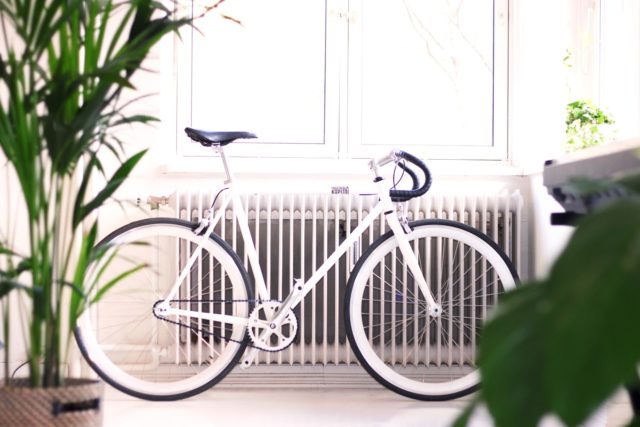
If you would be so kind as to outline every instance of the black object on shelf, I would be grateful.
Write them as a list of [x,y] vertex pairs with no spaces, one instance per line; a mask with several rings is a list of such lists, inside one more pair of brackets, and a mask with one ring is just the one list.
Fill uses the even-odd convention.
[[573,225],[580,215],[595,211],[615,201],[628,196],[628,192],[622,187],[613,186],[601,191],[586,195],[576,191],[576,187],[572,180],[578,178],[603,179],[614,179],[640,172],[640,139],[633,139],[591,148],[567,155],[558,159],[545,161],[543,175],[543,183],[549,193],[563,208],[565,212],[551,215],[551,225]]

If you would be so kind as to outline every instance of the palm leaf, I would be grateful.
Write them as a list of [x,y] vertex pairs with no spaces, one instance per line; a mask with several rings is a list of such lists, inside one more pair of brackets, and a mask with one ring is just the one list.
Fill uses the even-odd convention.
[[91,299],[90,304],[93,304],[97,302],[111,289],[117,284],[123,280],[127,277],[149,266],[146,264],[140,264],[118,275],[112,279],[104,285],[96,292],[95,296]]
[[75,228],[82,220],[94,210],[103,204],[107,199],[111,197],[114,193],[121,185],[128,176],[132,170],[146,152],[148,150],[144,150],[134,155],[125,161],[114,174],[106,185],[96,196],[96,197],[86,204],[79,206],[73,213],[73,222]]
[[14,290],[22,290],[30,294],[35,290],[30,286],[25,285],[10,279],[4,279],[2,274],[0,271],[0,298],[4,297]]
[[160,121],[155,117],[147,115],[136,115],[132,116],[121,116],[121,118],[110,123],[112,127],[114,127],[126,124],[141,123],[145,124]]
[[0,255],[9,255],[14,256],[19,255],[14,251],[12,250],[3,246],[0,246]]
[[[21,257],[11,248],[0,247],[0,254],[14,263],[17,256],[21,262],[0,273],[0,297],[16,290],[26,290],[32,299],[30,317],[28,351],[33,385],[60,385],[62,316],[67,316],[72,328],[78,314],[88,303],[89,290],[83,282],[87,271],[104,253],[94,250],[97,234],[97,224],[93,223],[87,234],[83,235],[81,247],[61,248],[61,242],[73,240],[57,222],[63,214],[62,200],[73,200],[70,233],[81,233],[85,219],[115,193],[143,156],[144,150],[128,158],[123,142],[109,132],[116,126],[153,122],[154,118],[144,115],[131,115],[124,111],[129,102],[120,102],[122,91],[134,88],[131,79],[155,44],[165,35],[191,21],[172,19],[170,10],[154,0],[125,0],[117,3],[112,0],[0,0],[1,25],[3,30],[10,26],[13,37],[4,41],[0,58],[0,89],[4,95],[0,103],[0,148],[17,177],[27,210],[30,250],[29,257]],[[95,296],[100,297],[122,279],[144,267],[138,265],[106,283]],[[108,176],[107,184],[93,195],[89,195],[91,177],[96,174]],[[65,186],[75,174],[80,164],[84,167],[79,185],[68,194]],[[118,163],[115,173],[107,175],[103,162],[105,155],[114,156]],[[28,271],[33,285],[27,287],[19,283],[16,278]],[[61,304],[62,289],[72,289],[70,304]],[[73,281],[65,281],[67,268],[73,271]]]

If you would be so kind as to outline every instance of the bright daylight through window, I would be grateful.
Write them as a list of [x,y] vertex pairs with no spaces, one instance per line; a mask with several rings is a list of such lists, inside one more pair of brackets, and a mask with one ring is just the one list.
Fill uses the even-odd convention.
[[[346,157],[364,157],[381,153],[388,147],[405,147],[429,158],[478,159],[506,159],[508,0],[405,0],[389,1],[375,0],[343,2],[312,0],[303,2],[292,0],[224,2],[224,15],[210,14],[197,23],[198,29],[185,40],[192,53],[187,66],[180,66],[181,82],[188,78],[191,91],[184,116],[193,127],[248,130],[257,134],[261,140],[237,149],[247,155],[341,158]],[[197,146],[185,146],[178,141],[178,153],[187,156],[204,154]]]

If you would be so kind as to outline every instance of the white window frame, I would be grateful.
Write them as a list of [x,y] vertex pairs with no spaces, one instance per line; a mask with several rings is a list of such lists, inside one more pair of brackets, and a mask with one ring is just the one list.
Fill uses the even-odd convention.
[[596,35],[598,39],[598,69],[594,79],[597,86],[597,94],[594,99],[607,113],[612,114],[615,121],[613,128],[618,127],[618,131],[613,135],[617,139],[624,139],[640,136],[640,77],[640,6],[636,0],[599,0],[599,27]]
[[[341,20],[333,19],[334,9],[327,7],[325,11],[326,30],[325,37],[325,106],[324,135],[322,141],[301,143],[291,142],[279,143],[270,141],[250,140],[240,141],[234,145],[231,155],[236,157],[247,158],[267,157],[274,158],[301,158],[326,159],[335,158],[338,151],[339,136],[339,116],[333,112],[339,111],[339,84],[341,55],[339,41],[339,35],[344,31]],[[252,129],[229,129],[192,123],[193,90],[191,78],[193,71],[192,56],[194,48],[194,38],[196,29],[190,28],[183,32],[176,44],[177,82],[177,108],[176,155],[179,160],[199,163],[198,158],[214,157],[210,150],[197,144],[192,144],[182,129],[186,126],[212,131],[238,130],[252,132]],[[225,102],[222,100],[214,100],[211,102]],[[329,4],[336,0],[327,0]]]
[[[509,63],[510,0],[494,0],[494,67],[493,144],[489,146],[434,146],[422,147],[410,141],[393,141],[387,146],[378,145],[371,147],[356,143],[358,137],[354,126],[347,126],[348,121],[357,120],[357,112],[348,108],[349,97],[357,96],[357,92],[343,84],[347,81],[349,67],[354,67],[354,61],[349,62],[349,47],[345,41],[350,37],[355,37],[352,31],[347,38],[349,19],[350,12],[344,9],[344,3],[337,0],[327,0],[326,18],[327,22],[326,50],[332,54],[326,54],[326,84],[325,139],[322,144],[284,144],[244,141],[235,143],[230,153],[233,157],[245,158],[246,170],[250,170],[260,163],[259,158],[296,158],[298,166],[292,169],[305,169],[304,162],[313,165],[322,163],[321,168],[339,164],[337,171],[352,169],[351,159],[360,159],[380,155],[386,148],[405,148],[423,158],[466,163],[480,160],[502,165],[509,165],[511,152],[508,140]],[[183,132],[184,126],[192,126],[192,89],[191,84],[193,37],[193,30],[186,30],[174,41],[176,103],[175,160],[167,167],[167,171],[206,171],[212,169],[210,159],[216,155],[211,150],[190,142]],[[230,130],[209,128],[205,124],[197,126],[206,130]],[[282,163],[274,170],[282,170]],[[232,129],[250,131],[252,129]]]
[[[416,135],[415,140],[408,141],[404,140],[393,142],[386,146],[390,148],[400,146],[405,147],[413,153],[426,158],[442,160],[486,160],[505,161],[509,160],[508,141],[508,126],[509,32],[509,0],[494,0],[493,26],[494,30],[493,81],[493,137],[490,146],[485,145],[481,146],[469,144],[445,145],[431,144],[424,146],[423,142],[428,135]],[[369,157],[378,155],[383,144],[369,145],[362,140],[361,129],[358,125],[361,121],[361,112],[357,101],[348,103],[348,117],[343,118],[349,125],[346,150],[349,157]],[[362,72],[358,54],[357,47],[361,42],[361,31],[358,26],[358,22],[356,18],[349,35],[349,44],[352,51],[349,57],[349,73],[357,76]],[[361,100],[360,84],[351,84],[348,88],[350,100]],[[357,11],[367,0],[353,0],[349,3],[355,7],[357,17]]]

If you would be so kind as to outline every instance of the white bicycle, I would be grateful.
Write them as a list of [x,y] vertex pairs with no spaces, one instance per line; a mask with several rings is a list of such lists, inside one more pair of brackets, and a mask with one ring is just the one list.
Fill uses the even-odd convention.
[[[372,243],[356,263],[348,281],[344,304],[345,324],[349,342],[360,363],[379,383],[407,397],[424,400],[454,399],[475,390],[479,382],[476,364],[476,344],[486,318],[497,303],[501,294],[515,287],[518,280],[515,268],[501,249],[485,235],[467,225],[447,220],[425,220],[408,222],[401,208],[403,202],[427,193],[432,179],[424,162],[401,150],[369,162],[379,199],[371,211],[309,278],[296,280],[289,295],[282,302],[270,299],[240,196],[233,192],[234,181],[223,148],[237,139],[256,138],[253,134],[242,132],[208,132],[186,128],[191,140],[213,148],[220,156],[226,173],[220,206],[197,224],[175,218],[155,218],[135,221],[109,234],[99,245],[110,254],[93,268],[93,277],[105,291],[98,303],[81,317],[74,334],[87,363],[108,383],[127,394],[150,400],[171,400],[185,398],[203,391],[220,381],[240,362],[241,369],[250,367],[258,351],[282,351],[296,340],[298,325],[295,308],[377,218],[383,215],[390,230]],[[213,231],[230,202],[233,206],[254,282],[233,249]],[[390,162],[413,179],[413,189],[401,191],[381,177],[379,169]],[[417,167],[424,176],[419,178],[410,165]],[[400,355],[396,348],[400,343],[405,350]]]

